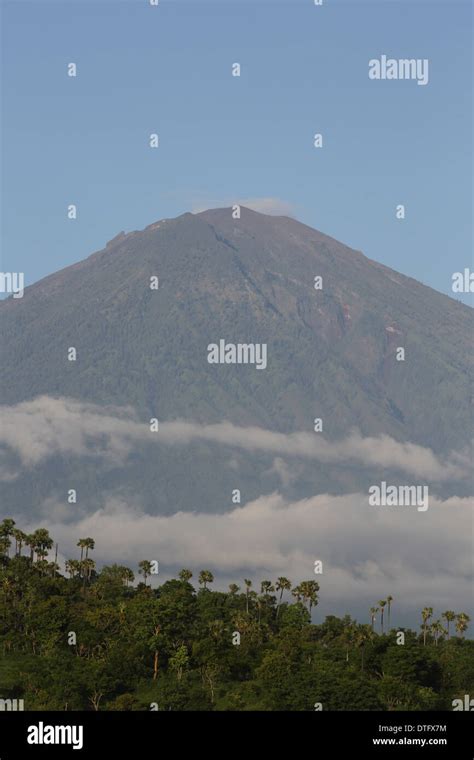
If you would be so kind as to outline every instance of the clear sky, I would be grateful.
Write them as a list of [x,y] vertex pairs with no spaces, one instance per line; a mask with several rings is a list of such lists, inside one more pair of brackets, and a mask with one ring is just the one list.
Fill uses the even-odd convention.
[[[4,125],[2,140],[2,271],[24,271],[27,285],[99,249],[121,230],[141,229],[156,220],[203,207],[228,205],[236,199],[266,198],[284,202],[296,217],[373,258],[451,295],[451,273],[472,266],[472,7],[470,1],[451,0],[348,2],[325,0],[320,8],[311,0],[161,0],[156,8],[146,0],[2,1],[2,106]],[[373,81],[368,78],[368,60],[383,55],[395,58],[429,58],[429,84],[420,87],[416,81]],[[78,220],[67,220],[67,205],[77,203]],[[159,133],[160,148],[149,148],[149,134]],[[323,149],[313,148],[314,132],[323,133]],[[406,205],[406,219],[395,218],[396,204]],[[67,77],[67,63],[77,63],[77,78]],[[230,75],[235,61],[241,64],[241,78]]]

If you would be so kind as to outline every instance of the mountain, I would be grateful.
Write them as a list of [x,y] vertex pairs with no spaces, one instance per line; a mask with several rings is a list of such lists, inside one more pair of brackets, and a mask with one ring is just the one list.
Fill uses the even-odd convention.
[[[240,427],[256,427],[282,434],[308,432],[330,441],[342,440],[354,428],[364,437],[381,435],[427,447],[440,456],[465,449],[470,443],[473,313],[470,308],[376,262],[292,218],[262,215],[243,207],[240,220],[233,218],[231,209],[219,209],[162,220],[141,231],[120,234],[103,249],[25,289],[24,297],[0,302],[0,403],[8,407],[42,396],[68,398],[101,406],[130,407],[143,423],[156,416],[161,423],[178,420],[207,425],[226,421]],[[89,510],[99,505],[104,489],[117,488],[138,498],[149,509],[170,514],[178,509],[222,510],[233,478],[244,484],[248,497],[280,484],[272,454],[237,451],[208,439],[180,446],[138,446],[122,466],[102,469],[86,457],[74,462],[66,455],[55,453],[3,484],[7,508],[29,510],[64,491],[63,483],[79,477],[86,497],[81,508]],[[306,462],[295,468],[289,487],[295,495],[362,487],[367,480],[360,467]],[[266,344],[266,369],[253,364],[210,364],[207,347],[222,340],[229,344]],[[323,419],[323,433],[313,433],[314,418]],[[7,463],[20,465],[12,453],[4,450]],[[68,361],[68,347],[77,349],[77,361]],[[150,277],[159,277],[159,289],[150,289]],[[400,347],[406,352],[403,362],[396,359]],[[322,289],[315,289],[315,277],[322,277]]]

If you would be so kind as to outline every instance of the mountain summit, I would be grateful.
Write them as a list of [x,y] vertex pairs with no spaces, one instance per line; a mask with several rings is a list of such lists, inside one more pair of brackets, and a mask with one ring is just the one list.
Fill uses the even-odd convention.
[[[283,434],[313,431],[314,419],[322,419],[324,438],[335,442],[357,429],[362,436],[388,435],[397,441],[416,443],[442,454],[468,445],[471,434],[469,420],[474,315],[470,308],[378,263],[292,218],[267,216],[242,207],[240,220],[227,207],[159,221],[140,231],[118,234],[105,248],[25,289],[24,297],[0,302],[0,404],[13,405],[42,396],[70,398],[100,406],[133,407],[140,419],[179,420],[207,425],[225,421],[242,427],[255,426]],[[260,371],[250,362],[209,362],[209,345],[266,347],[266,367]],[[204,444],[188,458],[192,481],[212,472],[216,456],[211,444]],[[169,451],[152,464],[158,481],[177,465]],[[332,487],[326,472],[318,471],[319,484]],[[195,483],[181,504],[191,509]],[[76,348],[77,361],[68,361],[68,348]],[[307,488],[316,487],[307,474]]]

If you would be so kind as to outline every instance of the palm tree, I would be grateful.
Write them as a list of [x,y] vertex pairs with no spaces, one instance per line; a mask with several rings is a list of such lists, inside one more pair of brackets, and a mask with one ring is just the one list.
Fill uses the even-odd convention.
[[214,581],[214,577],[211,571],[207,570],[202,570],[199,575],[199,576],[198,580],[200,585],[202,585],[204,589],[207,589],[207,585],[208,583],[212,583]]
[[380,609],[381,615],[381,632],[383,636],[384,630],[384,608],[386,604],[386,600],[379,600],[378,604]]
[[249,579],[244,579],[244,583],[246,587],[246,611],[248,615],[249,609],[249,595],[250,589],[252,585],[252,581]]
[[266,596],[271,592],[275,590],[270,580],[265,580],[261,582],[261,593],[265,596]]
[[373,631],[371,627],[367,625],[361,625],[357,627],[355,638],[356,642],[356,646],[361,649],[361,671],[364,672],[364,661],[365,649],[366,643],[372,639],[373,635]]
[[0,534],[5,536],[9,536],[13,534],[13,531],[16,524],[15,520],[11,518],[4,518],[0,526]]
[[178,576],[179,578],[182,582],[189,582],[193,575],[192,571],[188,569],[184,568],[179,572]]
[[130,568],[124,567],[122,571],[122,578],[126,586],[128,587],[129,583],[133,583],[135,577],[133,572]]
[[0,537],[0,555],[2,556],[7,554],[10,546],[11,544],[10,540],[6,538]]
[[15,540],[15,556],[19,555],[18,554],[19,534],[22,532],[18,529],[14,529],[13,528],[12,535]]
[[319,584],[316,581],[311,580],[307,581],[303,581],[300,585],[300,591],[302,596],[305,603],[308,602],[309,612],[311,616],[312,607],[317,605],[318,601]]
[[30,561],[32,564],[34,559],[35,543],[35,539],[33,534],[27,534],[25,538],[25,544],[30,550]]
[[46,572],[48,568],[48,564],[50,564],[44,559],[45,555],[38,555],[37,557],[37,561],[35,567],[40,573],[40,575],[44,575]]
[[371,624],[372,632],[374,629],[376,614],[378,613],[379,609],[378,607],[371,607],[370,610],[371,620]]
[[391,608],[391,604],[393,600],[393,596],[389,595],[388,594],[387,599],[388,618],[387,625],[388,631],[390,631],[390,626]]
[[229,592],[231,596],[235,596],[237,594],[240,589],[240,588],[237,584],[233,583],[232,582],[229,586]]
[[296,599],[297,603],[299,603],[300,602],[303,595],[301,587],[301,585],[297,585],[299,586],[294,587],[291,592],[292,594]]
[[48,570],[50,573],[52,578],[57,573],[60,571],[60,567],[57,562],[49,562],[48,565]]
[[22,531],[16,528],[15,533],[15,539],[17,543],[18,556],[19,555],[20,557],[22,552],[22,547],[27,537],[27,534]]
[[88,539],[84,538],[82,538],[77,542],[77,546],[81,548],[81,553],[80,560],[82,563],[84,552],[84,548],[86,547],[86,543]]
[[34,547],[36,551],[38,560],[40,556],[44,559],[48,552],[53,546],[54,543],[52,538],[50,537],[48,529],[40,528],[33,533],[33,537]]
[[427,622],[429,618],[433,615],[433,607],[425,607],[422,611],[421,615],[422,615],[423,640],[423,644],[426,645],[427,627]]
[[3,545],[6,547],[8,555],[9,553],[9,548],[11,544],[10,538],[14,533],[15,521],[11,518],[5,518],[0,525],[0,538],[4,539]]
[[436,620],[431,624],[430,629],[433,635],[434,640],[437,647],[439,637],[442,635],[447,633],[446,629],[445,629],[440,620]]
[[86,558],[81,563],[83,571],[84,583],[90,580],[92,572],[95,568],[95,561],[90,558]]
[[89,558],[88,557],[88,553],[89,549],[93,550],[95,546],[95,540],[89,537],[84,539],[83,540],[85,549],[86,549],[85,555],[85,559]]
[[71,559],[70,560],[66,560],[65,565],[66,572],[68,572],[73,579],[75,576],[80,574],[81,567],[80,564],[80,560]]
[[150,575],[152,567],[151,562],[147,560],[143,560],[138,563],[139,570],[139,574],[143,575],[144,577],[144,581],[146,587],[146,581],[148,576]]
[[259,598],[257,592],[256,592],[252,590],[252,591],[249,592],[248,596],[249,608],[253,603],[257,608],[258,606],[258,602]]
[[470,616],[463,612],[456,615],[456,631],[460,633],[462,638],[464,634],[468,627],[470,620]]
[[450,637],[450,623],[455,621],[456,617],[456,615],[454,611],[448,610],[443,613],[442,613],[441,617],[445,619],[447,624],[447,632],[448,640]]
[[277,617],[278,617],[282,601],[282,597],[285,590],[291,590],[291,581],[285,577],[278,577],[275,588],[278,593],[279,590],[280,594],[278,604],[277,613]]

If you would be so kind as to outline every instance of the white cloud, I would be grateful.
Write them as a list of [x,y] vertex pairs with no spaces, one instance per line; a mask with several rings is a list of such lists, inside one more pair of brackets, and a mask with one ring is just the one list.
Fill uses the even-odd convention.
[[[324,560],[319,614],[340,613],[360,609],[365,616],[367,606],[391,592],[400,608],[408,610],[427,605],[453,609],[468,608],[472,591],[472,500],[453,497],[441,502],[431,492],[428,512],[418,512],[416,507],[369,507],[367,494],[317,495],[292,503],[276,492],[221,514],[179,512],[170,516],[145,514],[139,506],[109,495],[104,508],[84,517],[74,517],[74,505],[63,505],[50,498],[40,507],[41,523],[50,529],[64,556],[75,556],[77,538],[86,534],[95,537],[99,562],[118,562],[136,567],[140,558],[158,558],[164,579],[182,566],[210,567],[223,582],[250,576],[256,579],[286,575],[295,581],[312,576],[315,559]],[[386,436],[365,439],[356,432],[335,443],[305,432],[285,434],[253,427],[241,428],[228,422],[206,425],[182,421],[161,422],[158,434],[150,433],[148,420],[139,421],[133,409],[96,406],[71,399],[43,397],[1,409],[0,442],[11,458],[16,453],[24,469],[37,465],[52,454],[94,457],[106,464],[124,463],[131,452],[142,444],[175,446],[206,441],[229,447],[229,462],[236,466],[238,450],[273,454],[272,472],[278,472],[285,485],[306,459],[344,466],[351,463],[389,470],[396,469],[424,480],[448,480],[471,475],[469,456],[455,453],[441,461],[431,450],[409,443],[400,443]],[[20,526],[27,531],[39,526],[33,524]]]
[[[96,556],[103,562],[119,562],[136,568],[141,558],[158,559],[162,580],[173,575],[181,567],[190,567],[196,576],[200,569],[209,568],[220,578],[240,581],[244,576],[259,579],[284,575],[295,581],[313,577],[320,583],[322,608],[329,615],[335,608],[353,610],[356,603],[364,612],[369,605],[391,593],[399,609],[409,610],[431,605],[444,609],[469,609],[472,592],[472,499],[453,498],[443,501],[431,498],[429,512],[421,513],[413,507],[369,507],[366,494],[335,496],[321,495],[289,503],[278,492],[264,496],[224,514],[189,513],[179,512],[171,516],[149,515],[117,498],[109,498],[104,508],[74,523],[65,524],[59,515],[45,522],[66,556],[75,556],[77,538],[90,535],[96,539]],[[323,575],[314,576],[314,560],[323,560]],[[23,528],[29,530],[38,526],[32,525]]]
[[216,199],[200,199],[192,203],[192,209],[193,213],[200,213],[204,211],[216,208],[224,208],[231,207],[236,204],[250,209],[260,213],[275,216],[283,216],[294,217],[296,213],[296,207],[293,203],[274,197],[253,197],[245,198],[231,197]]
[[[0,445],[19,456],[23,467],[31,467],[55,453],[94,457],[112,465],[122,464],[138,444],[161,445],[180,445],[203,441],[253,452],[259,451],[285,457],[314,460],[329,464],[353,464],[381,469],[401,471],[413,477],[436,482],[449,481],[472,477],[472,465],[468,453],[456,452],[442,460],[430,450],[416,444],[399,442],[385,435],[364,438],[356,430],[340,441],[329,441],[318,435],[305,432],[286,434],[254,427],[239,427],[227,421],[208,425],[178,420],[160,423],[159,433],[150,432],[148,420],[139,421],[134,411],[130,408],[102,407],[72,399],[43,396],[14,406],[0,407]],[[5,469],[3,464],[4,477],[13,477]]]

